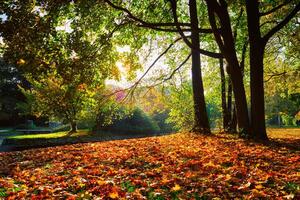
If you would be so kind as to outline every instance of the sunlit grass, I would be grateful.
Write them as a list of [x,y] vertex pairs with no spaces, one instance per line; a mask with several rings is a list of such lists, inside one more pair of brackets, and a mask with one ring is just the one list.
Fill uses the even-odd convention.
[[[64,137],[68,135],[68,131],[60,131],[62,132],[51,133],[33,134],[20,135],[8,137],[10,139],[34,139],[38,138],[42,139],[59,138]],[[86,136],[87,135],[90,133],[88,130],[78,130],[78,132],[71,135],[70,137]]]
[[269,137],[272,138],[289,138],[300,139],[300,128],[268,128],[267,131]]

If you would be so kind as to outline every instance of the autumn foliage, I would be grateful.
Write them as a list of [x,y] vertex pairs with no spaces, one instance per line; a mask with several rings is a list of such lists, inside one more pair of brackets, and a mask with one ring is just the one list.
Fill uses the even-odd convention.
[[69,145],[49,148],[28,150],[19,152],[0,153],[0,194],[7,199],[104,199],[232,199],[256,199],[260,198],[273,199],[299,199],[300,169],[299,143],[299,138],[289,139],[274,139],[267,145],[249,142],[227,135],[203,136],[190,133],[180,133],[167,136],[115,141]]

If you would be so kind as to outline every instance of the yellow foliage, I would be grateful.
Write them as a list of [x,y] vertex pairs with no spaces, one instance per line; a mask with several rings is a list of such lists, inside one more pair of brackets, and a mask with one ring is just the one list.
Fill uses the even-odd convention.
[[109,192],[109,197],[113,199],[115,199],[119,197],[118,193],[116,192],[111,192],[110,194]]
[[177,184],[175,184],[174,188],[173,186],[171,190],[173,191],[177,191],[181,190],[181,187]]

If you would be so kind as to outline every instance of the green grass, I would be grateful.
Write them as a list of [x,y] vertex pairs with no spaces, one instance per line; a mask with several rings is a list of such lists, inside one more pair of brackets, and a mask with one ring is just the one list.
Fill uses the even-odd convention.
[[[20,135],[8,137],[10,139],[27,139],[42,138],[46,139],[55,138],[59,138],[67,136],[68,132],[69,131],[60,131],[62,132],[51,133],[33,134]],[[83,136],[89,135],[89,131],[87,130],[78,130],[78,132],[71,135],[70,137],[74,137]]]

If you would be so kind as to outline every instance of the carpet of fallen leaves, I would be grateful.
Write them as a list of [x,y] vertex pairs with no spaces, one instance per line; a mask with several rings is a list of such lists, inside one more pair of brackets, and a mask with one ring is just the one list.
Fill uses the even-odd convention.
[[290,145],[280,141],[271,141],[268,145],[249,142],[227,135],[205,136],[188,133],[181,133],[167,136],[125,140],[79,144],[6,153],[0,153],[0,198],[11,199],[155,199],[287,199],[300,199],[299,185],[300,174],[299,138],[288,138],[287,142],[291,141]]

